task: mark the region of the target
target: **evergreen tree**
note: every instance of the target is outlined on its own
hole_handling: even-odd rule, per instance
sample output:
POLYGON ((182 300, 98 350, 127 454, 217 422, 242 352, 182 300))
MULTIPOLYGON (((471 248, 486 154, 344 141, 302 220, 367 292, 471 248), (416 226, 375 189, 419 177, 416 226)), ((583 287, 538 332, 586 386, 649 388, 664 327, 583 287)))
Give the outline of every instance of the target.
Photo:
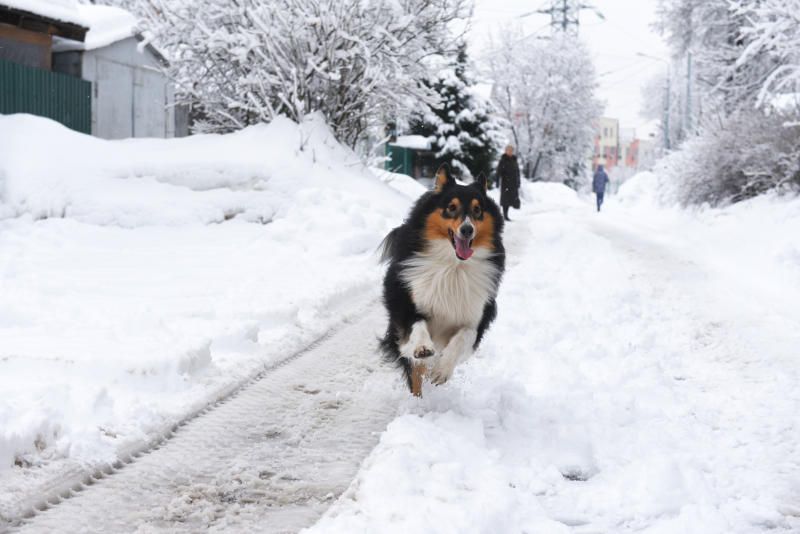
POLYGON ((411 133, 428 137, 440 163, 448 163, 457 176, 469 177, 482 173, 489 175, 496 155, 502 129, 492 114, 491 104, 475 92, 475 84, 468 72, 468 58, 465 44, 461 44, 459 48, 455 64, 438 72, 427 84, 439 97, 438 102, 432 105, 426 106, 420 111, 412 115, 410 122, 411 133))

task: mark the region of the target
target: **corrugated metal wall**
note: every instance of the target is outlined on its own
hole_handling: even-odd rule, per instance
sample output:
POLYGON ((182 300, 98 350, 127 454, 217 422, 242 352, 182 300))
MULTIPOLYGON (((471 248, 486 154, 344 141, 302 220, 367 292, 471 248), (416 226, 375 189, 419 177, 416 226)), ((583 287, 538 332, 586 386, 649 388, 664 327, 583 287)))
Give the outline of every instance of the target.
POLYGON ((74 77, 0 60, 0 114, 28 113, 53 119, 76 131, 91 135, 91 110, 92 86, 90 82, 74 77))

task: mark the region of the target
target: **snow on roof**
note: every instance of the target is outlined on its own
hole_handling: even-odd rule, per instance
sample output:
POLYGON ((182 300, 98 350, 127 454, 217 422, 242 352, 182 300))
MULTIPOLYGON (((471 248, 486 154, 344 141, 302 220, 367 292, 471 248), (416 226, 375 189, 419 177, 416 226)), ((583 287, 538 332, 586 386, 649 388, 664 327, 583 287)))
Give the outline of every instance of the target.
POLYGON ((420 150, 431 150, 431 145, 429 140, 427 137, 419 135, 407 135, 403 136, 398 136, 396 141, 390 143, 391 145, 396 146, 420 150))
POLYGON ((76 0, 0 0, 0 6, 6 6, 10 8, 35 14, 46 18, 78 25, 85 26, 84 21, 78 11, 78 5, 76 0))
POLYGON ((83 43, 66 39, 54 39, 53 50, 59 52, 73 50, 91 50, 104 47, 135 35, 138 21, 134 15, 123 9, 111 6, 87 4, 78 4, 76 10, 81 21, 83 21, 82 25, 89 28, 83 43))

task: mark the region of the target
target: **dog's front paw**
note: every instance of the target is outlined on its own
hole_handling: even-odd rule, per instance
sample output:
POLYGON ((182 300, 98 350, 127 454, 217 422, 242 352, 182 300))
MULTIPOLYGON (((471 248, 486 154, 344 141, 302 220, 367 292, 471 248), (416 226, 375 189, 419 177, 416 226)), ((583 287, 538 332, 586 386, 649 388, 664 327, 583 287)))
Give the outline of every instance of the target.
POLYGON ((442 357, 437 363, 431 371, 429 375, 431 382, 437 385, 441 385, 448 381, 454 372, 455 362, 448 358, 442 357))
POLYGON ((432 357, 435 353, 435 352, 432 346, 424 345, 419 345, 414 349, 413 354, 415 359, 426 359, 432 357))

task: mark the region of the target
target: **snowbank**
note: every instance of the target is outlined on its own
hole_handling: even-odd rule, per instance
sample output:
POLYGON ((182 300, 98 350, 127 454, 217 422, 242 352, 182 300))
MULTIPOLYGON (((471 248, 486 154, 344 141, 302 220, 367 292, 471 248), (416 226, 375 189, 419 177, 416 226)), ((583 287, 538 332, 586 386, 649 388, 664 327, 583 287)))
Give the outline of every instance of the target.
POLYGON ((399 192, 407 196, 410 200, 415 200, 428 190, 427 188, 418 181, 411 177, 404 174, 391 172, 380 168, 371 168, 371 171, 382 181, 399 192))
POLYGON ((621 184, 614 197, 618 203, 631 207, 641 206, 644 207, 655 207, 658 203, 658 191, 659 185, 658 178, 653 172, 645 171, 636 174, 621 184))
POLYGON ((790 195, 766 194, 722 208, 712 208, 707 205, 683 209, 669 203, 660 196, 665 189, 659 176, 651 172, 642 172, 633 177, 621 186, 617 194, 609 197, 605 209, 615 216, 620 216, 619 209, 636 217, 627 221, 645 226, 655 239, 698 256, 706 263, 715 265, 720 273, 727 273, 732 282, 743 273, 748 273, 749 283, 761 285, 763 289, 772 293, 781 293, 775 286, 800 288, 800 232, 792 230, 800 227, 800 197, 790 195), (676 233, 677 228, 691 228, 691 231, 676 233))
POLYGON ((411 200, 378 180, 350 150, 339 145, 317 117, 299 126, 285 119, 228 135, 208 135, 181 139, 106 141, 78 134, 44 118, 0 115, 0 390, 0 487, 13 488, 11 465, 30 465, 65 457, 88 462, 112 458, 118 448, 204 404, 222 388, 249 375, 266 362, 292 354, 378 294, 382 274, 373 252, 386 232, 401 220, 411 200))
POLYGON ((521 200, 527 203, 542 204, 550 206, 569 207, 584 207, 583 203, 579 198, 577 192, 564 184, 556 182, 531 182, 527 180, 523 180, 521 186, 521 200))

